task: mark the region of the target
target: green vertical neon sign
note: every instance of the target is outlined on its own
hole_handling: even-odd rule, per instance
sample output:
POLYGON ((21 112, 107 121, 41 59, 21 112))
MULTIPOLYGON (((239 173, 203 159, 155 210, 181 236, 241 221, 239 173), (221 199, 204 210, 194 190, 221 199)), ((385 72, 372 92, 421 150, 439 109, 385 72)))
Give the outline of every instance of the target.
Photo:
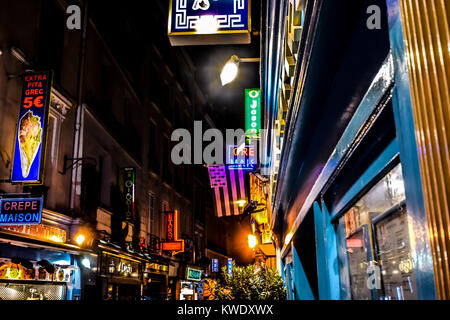
POLYGON ((247 137, 254 138, 260 138, 261 122, 261 94, 260 89, 245 89, 245 132, 247 137))

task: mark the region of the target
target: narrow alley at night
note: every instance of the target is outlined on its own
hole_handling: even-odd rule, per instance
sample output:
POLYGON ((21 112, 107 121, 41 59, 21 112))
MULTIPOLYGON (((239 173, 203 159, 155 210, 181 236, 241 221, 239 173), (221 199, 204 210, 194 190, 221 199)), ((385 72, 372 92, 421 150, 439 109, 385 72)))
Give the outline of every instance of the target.
POLYGON ((95 302, 106 308, 132 303, 149 312, 158 309, 178 319, 224 319, 236 317, 285 318, 305 301, 316 301, 315 310, 331 300, 378 301, 377 307, 391 304, 385 300, 450 300, 450 158, 447 147, 450 136, 450 2, 446 0, 159 0, 144 1, 58 0, 0 0, 0 306, 8 311, 8 301, 57 300, 68 308, 77 308, 73 301, 95 302))

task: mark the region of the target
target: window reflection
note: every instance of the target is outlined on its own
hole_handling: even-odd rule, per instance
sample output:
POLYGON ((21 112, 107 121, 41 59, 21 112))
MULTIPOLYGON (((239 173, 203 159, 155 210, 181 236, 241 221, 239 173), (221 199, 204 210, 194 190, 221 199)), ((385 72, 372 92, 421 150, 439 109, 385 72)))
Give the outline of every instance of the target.
POLYGON ((339 223, 345 225, 346 239, 346 246, 352 299, 362 300, 379 299, 396 300, 417 299, 415 286, 414 267, 411 252, 405 198, 404 182, 400 163, 374 186, 340 219, 339 223))

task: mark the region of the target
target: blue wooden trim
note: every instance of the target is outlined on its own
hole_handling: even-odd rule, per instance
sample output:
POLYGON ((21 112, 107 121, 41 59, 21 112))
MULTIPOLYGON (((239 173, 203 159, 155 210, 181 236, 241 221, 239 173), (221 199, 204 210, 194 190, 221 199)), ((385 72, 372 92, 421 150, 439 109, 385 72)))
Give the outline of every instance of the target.
POLYGON ((338 257, 337 236, 336 232, 331 221, 331 217, 328 211, 326 204, 322 201, 322 211, 325 223, 326 241, 327 256, 327 270, 329 285, 329 300, 340 300, 340 281, 339 266, 338 257))
POLYGON ((330 287, 328 275, 327 254, 326 224, 324 215, 317 201, 313 203, 314 213, 314 219, 316 242, 316 249, 317 271, 318 276, 319 298, 321 300, 330 300, 330 287))
POLYGON ((346 193, 338 203, 331 211, 331 219, 335 219, 344 213, 342 211, 345 207, 351 201, 380 173, 399 153, 399 149, 397 139, 394 139, 389 145, 382 153, 369 167, 363 174, 352 186, 346 193))
POLYGON ((294 245, 292 247, 292 253, 294 268, 294 280, 296 295, 299 300, 315 300, 315 298, 305 273, 303 267, 296 250, 294 245))
POLYGON ((317 260, 317 265, 319 289, 319 300, 340 300, 340 284, 339 275, 338 258, 336 234, 333 227, 328 210, 324 202, 322 202, 322 210, 318 202, 314 202, 314 216, 317 252, 316 254, 317 260))
MULTIPOLYGON (((304 217, 310 209, 338 165, 349 149, 357 134, 377 106, 384 95, 391 86, 393 79, 393 70, 391 56, 387 57, 353 116, 329 159, 316 181, 305 201, 296 218, 292 227, 288 232, 295 232, 300 225, 304 217)), ((286 244, 281 250, 283 255, 287 249, 286 244)))
POLYGON ((347 250, 346 239, 345 224, 338 224, 337 229, 338 256, 339 260, 340 289, 340 296, 341 300, 351 300, 351 290, 349 268, 347 250))
POLYGON ((405 184, 406 201, 408 216, 412 218, 413 230, 411 245, 412 255, 415 266, 414 272, 419 299, 431 300, 436 298, 432 253, 430 247, 421 178, 416 139, 408 73, 399 4, 397 0, 387 0, 389 27, 389 35, 394 66, 395 86, 392 99, 397 138, 399 144, 400 156, 405 184))
POLYGON ((292 271, 291 264, 289 263, 287 264, 286 265, 286 282, 289 284, 286 286, 287 290, 287 294, 288 300, 295 300, 295 296, 294 290, 295 292, 295 287, 294 282, 292 278, 292 271))
POLYGON ((288 293, 289 295, 288 288, 288 284, 287 286, 288 280, 286 279, 285 266, 283 259, 280 256, 280 265, 281 277, 283 278, 286 290, 286 298, 289 299, 288 293))

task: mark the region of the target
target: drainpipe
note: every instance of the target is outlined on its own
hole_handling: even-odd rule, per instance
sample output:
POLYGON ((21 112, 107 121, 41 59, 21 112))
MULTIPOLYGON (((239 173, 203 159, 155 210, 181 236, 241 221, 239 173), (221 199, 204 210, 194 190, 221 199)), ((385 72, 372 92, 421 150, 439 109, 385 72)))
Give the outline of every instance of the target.
POLYGON ((71 177, 70 200, 70 209, 73 211, 80 207, 80 201, 76 197, 81 195, 81 177, 82 169, 81 164, 77 164, 75 159, 82 158, 83 152, 83 125, 85 105, 82 103, 83 99, 83 92, 85 72, 86 54, 86 44, 88 20, 88 6, 89 0, 85 0, 83 8, 84 15, 83 17, 82 36, 80 48, 80 62, 78 75, 77 94, 77 103, 75 113, 74 131, 73 150, 73 157, 71 177))

